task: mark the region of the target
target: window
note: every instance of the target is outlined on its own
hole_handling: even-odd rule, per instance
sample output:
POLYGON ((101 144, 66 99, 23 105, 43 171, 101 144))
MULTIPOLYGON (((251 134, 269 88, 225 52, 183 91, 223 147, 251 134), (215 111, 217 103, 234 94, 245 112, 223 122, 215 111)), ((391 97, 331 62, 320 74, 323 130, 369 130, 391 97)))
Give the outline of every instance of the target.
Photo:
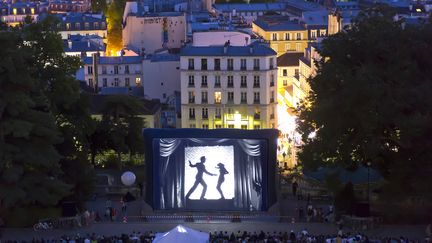
POLYGON ((246 70, 247 68, 246 63, 247 65, 246 59, 242 59, 240 60, 241 62, 241 70, 246 70))
POLYGON ((246 125, 241 125, 241 129, 247 130, 246 129, 249 127, 246 125))
POLYGON ((71 24, 70 23, 66 23, 66 30, 70 30, 71 26, 71 24))
POLYGON ((209 129, 209 125, 207 124, 202 124, 202 128, 205 129, 209 129))
POLYGON ((296 38, 297 40, 301 40, 302 38, 301 39, 302 35, 301 33, 296 33, 296 38))
POLYGON ((258 92, 254 92, 254 103, 260 103, 260 93, 258 92))
POLYGON ((130 86, 130 78, 125 78, 125 86, 128 87, 130 86))
POLYGON ((215 128, 218 129, 222 128, 222 125, 215 125, 215 128))
POLYGON ((34 15, 35 13, 35 9, 33 8, 31 8, 31 14, 34 15))
POLYGON ((254 76, 254 80, 253 87, 255 88, 259 88, 260 86, 260 76, 254 76))
POLYGON ((241 82, 240 86, 244 88, 247 87, 247 76, 243 75, 242 77, 241 75, 241 82))
POLYGON ((118 74, 119 72, 119 68, 116 64, 114 67, 114 74, 118 74))
POLYGON ((201 79, 201 87, 207 87, 207 76, 205 75, 203 75, 201 79))
POLYGON ((220 87, 221 85, 220 81, 220 77, 221 76, 217 75, 215 77, 215 87, 220 87))
POLYGON ((97 29, 95 30, 99 29, 99 23, 98 22, 94 22, 93 25, 94 25, 94 29, 97 29))
POLYGON ((75 29, 79 30, 80 28, 80 23, 75 23, 75 29))
POLYGON ((215 59, 214 62, 214 70, 220 70, 221 69, 220 64, 220 59, 215 59))
POLYGON ((270 58, 269 60, 270 64, 269 67, 270 69, 274 69, 274 58, 270 58))
POLYGON ((256 107, 254 113, 254 119, 260 119, 260 111, 259 107, 256 107))
POLYGON ((274 103, 274 91, 273 91, 269 94, 271 95, 270 98, 270 103, 274 103))
POLYGON ((254 59, 254 70, 259 70, 260 68, 260 59, 254 59))
POLYGON ((194 60, 195 59, 191 58, 189 59, 188 60, 188 69, 190 70, 194 70, 194 60))
POLYGON ((233 102, 234 100, 234 92, 228 92, 228 102, 233 102))
POLYGON ((89 84, 90 86, 94 86, 93 81, 93 79, 91 78, 89 78, 89 84))
POLYGON ((311 30, 311 34, 310 32, 311 36, 311 39, 316 39, 317 31, 315 30, 311 30))
POLYGON ((295 69, 295 76, 298 77, 299 75, 299 69, 295 69))
POLYGON ((229 76, 227 76, 227 87, 233 87, 234 85, 233 76, 231 75, 229 76))
POLYGON ((282 72, 282 76, 286 77, 287 75, 287 69, 283 69, 282 72))
POLYGON ((289 33, 285 33, 285 40, 290 40, 290 34, 289 33))
POLYGON ((220 91, 216 91, 214 94, 214 97, 215 103, 220 104, 221 102, 221 100, 222 96, 220 91))
POLYGON ((88 22, 85 22, 84 26, 85 24, 85 28, 87 31, 90 27, 90 24, 88 22))
POLYGON ((204 119, 208 119, 208 108, 202 108, 202 118, 204 119))
POLYGON ((208 101, 208 92, 207 91, 203 91, 201 94, 201 103, 207 103, 208 101))
POLYGON ((247 103, 247 93, 245 92, 241 92, 241 103, 247 103))
POLYGON ((191 92, 188 92, 189 103, 195 103, 195 93, 193 91, 189 91, 191 92))
POLYGON ((228 127, 228 128, 233 129, 234 129, 234 125, 233 124, 229 124, 228 127))
POLYGON ((102 66, 102 74, 107 74, 107 67, 106 66, 102 66))
POLYGON ((194 76, 193 75, 189 75, 188 84, 189 87, 194 87, 195 83, 194 85, 194 76))
POLYGON ((118 78, 114 78, 114 86, 117 87, 119 86, 119 79, 118 78))
POLYGON ((324 29, 325 30, 320 30, 320 36, 326 36, 327 34, 326 30, 324 29))
POLYGON ((286 51, 290 51, 291 49, 291 45, 289 44, 285 44, 285 49, 286 51))
POLYGON ((141 86, 141 78, 140 77, 136 77, 135 82, 136 86, 141 86))
POLYGON ((273 41, 277 41, 278 36, 277 33, 272 33, 272 39, 273 41))
POLYGON ((103 87, 107 87, 107 78, 103 78, 103 87))
POLYGON ((298 52, 302 51, 302 47, 301 49, 302 46, 301 43, 296 43, 296 51, 300 51, 298 52))
POLYGON ((192 128, 196 128, 196 124, 190 124, 190 126, 188 127, 192 128))
POLYGON ((230 58, 228 59, 227 60, 227 69, 229 70, 233 70, 233 60, 234 59, 230 58))
POLYGON ((201 70, 207 70, 207 59, 201 59, 201 70))
POLYGON ((129 70, 129 65, 126 65, 125 68, 125 74, 129 74, 130 73, 129 70))
POLYGON ((254 129, 260 129, 262 127, 259 125, 254 125, 254 129))
POLYGON ((191 119, 195 119, 195 108, 189 108, 189 118, 191 119))
POLYGON ((93 67, 92 66, 88 66, 87 70, 88 72, 88 74, 93 74, 93 67))
POLYGON ((215 111, 215 118, 220 119, 221 117, 221 109, 220 108, 216 108, 215 111))
POLYGON ((274 115, 275 111, 274 107, 271 107, 271 110, 270 119, 274 119, 275 115, 275 113, 274 115))
POLYGON ((271 74, 270 79, 270 87, 273 87, 275 82, 274 80, 274 76, 275 75, 271 74))
POLYGON ((287 80, 283 80, 283 86, 287 86, 287 80))

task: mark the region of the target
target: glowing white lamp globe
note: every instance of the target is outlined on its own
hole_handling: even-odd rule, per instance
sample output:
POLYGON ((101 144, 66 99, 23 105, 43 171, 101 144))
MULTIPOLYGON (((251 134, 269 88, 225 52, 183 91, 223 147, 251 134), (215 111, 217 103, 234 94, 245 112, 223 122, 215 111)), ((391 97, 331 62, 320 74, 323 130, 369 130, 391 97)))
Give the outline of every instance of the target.
POLYGON ((130 186, 135 183, 136 177, 134 173, 130 171, 127 171, 122 174, 121 179, 122 183, 127 186, 130 186))

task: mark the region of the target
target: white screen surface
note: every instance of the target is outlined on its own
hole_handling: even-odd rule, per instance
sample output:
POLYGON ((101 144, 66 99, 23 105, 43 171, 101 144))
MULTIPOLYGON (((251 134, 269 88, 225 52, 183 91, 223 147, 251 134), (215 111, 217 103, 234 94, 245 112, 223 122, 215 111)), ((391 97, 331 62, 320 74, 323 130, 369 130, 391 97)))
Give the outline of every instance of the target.
MULTIPOLYGON (((221 185, 221 189, 224 195, 225 199, 230 199, 234 198, 234 146, 196 146, 194 147, 185 147, 185 189, 184 193, 187 194, 194 184, 196 180, 196 176, 198 171, 196 167, 189 167, 189 160, 194 165, 200 162, 200 158, 204 155, 206 159, 205 168, 209 173, 216 174, 216 176, 211 176, 205 173, 203 175, 203 180, 207 185, 207 190, 204 198, 216 200, 222 197, 216 188, 217 186, 219 175, 219 169, 216 164, 220 163, 224 164, 225 168, 229 173, 224 176, 225 180, 221 185)), ((190 196, 189 200, 199 200, 203 189, 203 187, 200 183, 190 196)))

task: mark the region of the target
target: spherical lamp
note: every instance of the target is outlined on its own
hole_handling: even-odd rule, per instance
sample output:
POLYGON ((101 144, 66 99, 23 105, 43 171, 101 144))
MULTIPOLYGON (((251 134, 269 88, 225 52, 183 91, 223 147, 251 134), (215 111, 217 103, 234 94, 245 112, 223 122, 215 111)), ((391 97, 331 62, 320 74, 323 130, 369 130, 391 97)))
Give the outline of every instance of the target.
POLYGON ((122 174, 121 179, 122 183, 126 186, 130 186, 135 183, 136 177, 134 173, 130 171, 127 171, 122 174))

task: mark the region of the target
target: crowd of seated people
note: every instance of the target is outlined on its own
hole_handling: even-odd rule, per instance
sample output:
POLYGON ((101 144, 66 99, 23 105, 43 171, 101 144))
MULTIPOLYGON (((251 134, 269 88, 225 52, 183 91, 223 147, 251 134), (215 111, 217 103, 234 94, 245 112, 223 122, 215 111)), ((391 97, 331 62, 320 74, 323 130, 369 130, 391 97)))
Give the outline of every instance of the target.
MULTIPOLYGON (((288 232, 249 232, 245 231, 231 232, 224 231, 216 232, 210 232, 209 242, 214 243, 242 243, 246 242, 261 243, 277 243, 281 242, 300 243, 386 243, 412 243, 423 242, 425 241, 411 240, 404 237, 370 237, 360 234, 343 234, 340 232, 336 235, 312 235, 308 233, 307 229, 304 230, 297 232, 292 231, 288 232)), ((152 242, 155 236, 155 232, 142 232, 134 231, 130 234, 124 234, 109 236, 100 235, 93 233, 93 234, 69 236, 63 236, 58 238, 38 239, 34 239, 30 241, 18 241, 13 239, 0 241, 6 243, 79 243, 139 243, 152 242)))

